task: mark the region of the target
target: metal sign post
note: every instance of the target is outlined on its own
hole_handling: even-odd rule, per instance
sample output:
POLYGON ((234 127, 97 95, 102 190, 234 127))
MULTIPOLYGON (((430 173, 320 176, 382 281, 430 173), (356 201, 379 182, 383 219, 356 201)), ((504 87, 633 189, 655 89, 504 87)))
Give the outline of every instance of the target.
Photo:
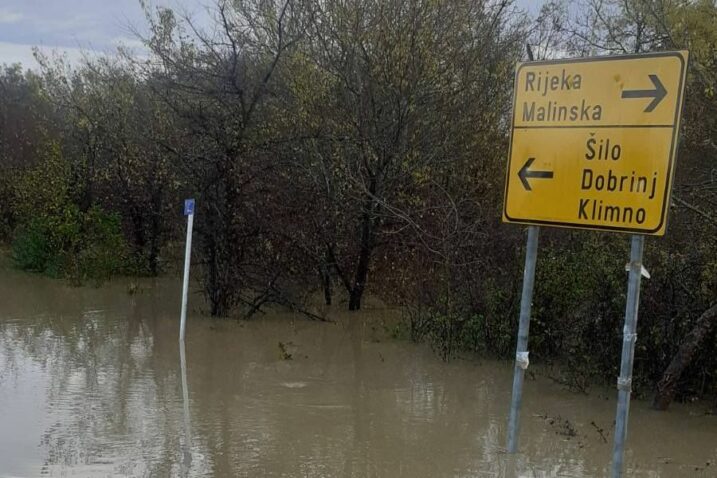
POLYGON ((529 226, 527 243, 523 284, 520 313, 518 337, 516 349, 516 356, 510 413, 508 428, 507 453, 515 453, 517 448, 520 412, 524 374, 529 362, 527 351, 534 280, 539 232, 539 226, 529 226))
POLYGON ((195 204, 194 199, 186 199, 184 207, 184 215, 187 216, 187 233, 185 251, 185 256, 183 282, 182 299, 180 326, 180 333, 179 337, 180 341, 184 341, 186 325, 186 315, 188 295, 189 276, 193 223, 195 204))
POLYGON ((644 243, 644 235, 633 235, 631 241, 631 248, 629 268, 628 288, 623 336, 623 344, 621 360, 620 375, 617 381, 618 397, 613 453, 612 478, 618 478, 622 477, 624 449, 627 433, 627 429, 630 401, 634 353, 636 338, 636 328, 638 316, 640 286, 643 267, 642 262, 644 243))

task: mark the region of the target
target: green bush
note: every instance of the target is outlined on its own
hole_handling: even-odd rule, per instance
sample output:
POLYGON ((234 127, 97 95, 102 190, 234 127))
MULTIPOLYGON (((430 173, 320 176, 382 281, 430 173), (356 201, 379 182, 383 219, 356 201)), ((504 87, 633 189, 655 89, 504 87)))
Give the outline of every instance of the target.
POLYGON ((20 227, 16 233, 15 239, 12 245, 12 256, 13 260, 18 267, 24 270, 36 272, 46 272, 52 254, 48 224, 44 218, 35 218, 24 226, 20 227))
POLYGON ((557 359, 563 363, 560 381, 576 390, 584 391, 591 382, 609 380, 616 376, 618 361, 622 344, 621 336, 627 274, 624 269, 628 243, 623 236, 590 235, 580 232, 572 232, 568 237, 573 240, 553 245, 547 244, 538 260, 532 316, 533 320, 530 332, 531 352, 537 359, 546 360, 557 359))
POLYGON ((93 207, 84 216, 83 244, 78 254, 79 277, 101 279, 123 272, 127 259, 127 250, 125 240, 122 234, 120 218, 117 214, 109 214, 97 207, 93 207))
POLYGON ((122 234, 120 220, 117 215, 107 213, 99 207, 95 206, 83 213, 74 205, 67 205, 56 214, 36 217, 18 228, 12 247, 12 256, 16 266, 24 270, 44 273, 54 277, 66 277, 78 283, 88 280, 102 280, 124 271, 127 257, 125 241, 122 234))
MULTIPOLYGON (((627 285, 625 266, 629 256, 629 236, 546 230, 539 251, 531 316, 529 350, 532 361, 555 366, 546 368, 551 378, 576 391, 586 392, 592 384, 612 384, 619 371, 627 285)), ((515 350, 521 290, 524 252, 517 249, 515 256, 506 255, 499 268, 476 269, 466 274, 456 267, 448 275, 433 274, 422 284, 416 298, 406 304, 407 320, 411 339, 430 343, 440 356, 447 359, 462 351, 512 359, 515 350), (466 278, 480 277, 473 285, 466 278)), ((717 244, 714 238, 693 241, 690 230, 674 232, 671 241, 649 240, 644 262, 653 277, 642 280, 633 383, 636 396, 649 394, 701 314, 714 300, 714 292, 717 288, 717 244)), ((679 398, 701 397, 713 392, 717 380, 717 360, 713 352, 717 346, 717 336, 711 332, 681 378, 679 398)))

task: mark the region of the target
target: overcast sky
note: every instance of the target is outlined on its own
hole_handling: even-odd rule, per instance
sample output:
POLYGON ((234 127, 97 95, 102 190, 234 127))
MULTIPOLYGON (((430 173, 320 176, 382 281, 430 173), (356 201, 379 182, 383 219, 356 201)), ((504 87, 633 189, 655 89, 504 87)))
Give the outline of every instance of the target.
MULTIPOLYGON (((133 35, 131 26, 143 29, 146 22, 138 0, 0 0, 0 64, 22 63, 26 67, 32 67, 36 65, 32 55, 32 47, 37 46, 46 51, 53 50, 61 50, 71 59, 79 58, 82 50, 112 52, 119 44, 138 49, 142 46, 133 35)), ((195 15, 201 15, 205 6, 210 0, 150 0, 151 5, 161 4, 183 9, 195 15)), ((544 0, 516 0, 519 6, 535 13, 544 0)))

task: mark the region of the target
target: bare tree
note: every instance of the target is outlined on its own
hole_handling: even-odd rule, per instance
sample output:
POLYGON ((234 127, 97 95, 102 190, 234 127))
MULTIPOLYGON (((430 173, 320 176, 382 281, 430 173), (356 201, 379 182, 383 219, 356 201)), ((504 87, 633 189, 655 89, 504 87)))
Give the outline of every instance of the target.
POLYGON ((212 315, 227 315, 233 306, 243 301, 252 304, 253 300, 241 294, 251 292, 257 285, 252 277, 262 266, 255 263, 256 252, 266 245, 262 240, 264 199, 260 177, 276 166, 269 151, 262 147, 269 129, 270 115, 277 88, 274 81, 287 53, 304 34, 296 0, 268 1, 259 0, 241 1, 218 0, 211 12, 214 21, 209 30, 202 29, 186 16, 182 17, 167 8, 148 13, 152 36, 146 40, 154 58, 145 64, 154 91, 178 116, 185 138, 175 152, 183 167, 188 190, 198 195, 198 221, 204 286, 209 300, 212 315))

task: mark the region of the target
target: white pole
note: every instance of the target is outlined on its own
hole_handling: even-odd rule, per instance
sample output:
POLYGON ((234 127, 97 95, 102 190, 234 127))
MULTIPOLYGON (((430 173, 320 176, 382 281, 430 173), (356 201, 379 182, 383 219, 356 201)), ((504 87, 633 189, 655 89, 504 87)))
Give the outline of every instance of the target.
POLYGON ((180 333, 179 339, 183 342, 185 337, 186 321, 186 314, 188 297, 189 275, 191 252, 192 235, 194 211, 194 199, 185 200, 185 214, 188 218, 187 227, 187 234, 185 252, 184 273, 183 280, 182 303, 181 310, 180 333))

